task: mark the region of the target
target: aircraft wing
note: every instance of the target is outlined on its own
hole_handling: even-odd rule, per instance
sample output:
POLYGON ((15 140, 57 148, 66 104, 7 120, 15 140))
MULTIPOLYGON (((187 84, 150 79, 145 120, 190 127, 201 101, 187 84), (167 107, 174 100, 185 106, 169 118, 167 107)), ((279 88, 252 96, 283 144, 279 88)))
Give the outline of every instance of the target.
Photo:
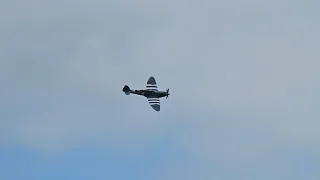
POLYGON ((156 111, 160 111, 160 99, 158 98, 147 98, 148 101, 151 107, 156 111))
POLYGON ((158 91, 157 84, 155 79, 152 75, 148 80, 147 82, 146 89, 147 90, 149 90, 158 91))

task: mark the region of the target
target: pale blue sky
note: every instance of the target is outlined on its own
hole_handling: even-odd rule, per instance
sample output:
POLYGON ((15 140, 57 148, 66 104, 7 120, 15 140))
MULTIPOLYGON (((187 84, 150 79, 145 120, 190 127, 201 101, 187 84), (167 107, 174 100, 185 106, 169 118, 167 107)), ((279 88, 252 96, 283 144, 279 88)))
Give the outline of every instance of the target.
POLYGON ((210 180, 214 179, 233 180, 320 180, 320 110, 320 80, 319 65, 320 25, 319 2, 310 0, 304 1, 274 0, 185 1, 179 0, 149 1, 55 0, 0 1, 0 100, 0 179, 21 180, 79 179, 102 180, 108 179, 157 180, 195 179, 210 180), (149 76, 155 77, 161 90, 170 88, 171 96, 161 101, 161 112, 155 112, 143 97, 125 95, 121 90, 126 83, 133 89, 144 88, 149 76))

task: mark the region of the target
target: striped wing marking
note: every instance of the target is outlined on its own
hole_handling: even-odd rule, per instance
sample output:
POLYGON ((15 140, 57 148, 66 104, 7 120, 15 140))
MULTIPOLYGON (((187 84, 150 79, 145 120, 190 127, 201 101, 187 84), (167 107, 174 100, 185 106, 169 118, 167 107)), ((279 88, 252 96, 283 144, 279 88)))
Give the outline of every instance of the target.
POLYGON ((158 91, 157 84, 155 79, 152 75, 148 80, 147 82, 146 89, 147 90, 158 91))
POLYGON ((148 101, 151 107, 156 111, 160 111, 160 99, 158 98, 147 98, 148 101))

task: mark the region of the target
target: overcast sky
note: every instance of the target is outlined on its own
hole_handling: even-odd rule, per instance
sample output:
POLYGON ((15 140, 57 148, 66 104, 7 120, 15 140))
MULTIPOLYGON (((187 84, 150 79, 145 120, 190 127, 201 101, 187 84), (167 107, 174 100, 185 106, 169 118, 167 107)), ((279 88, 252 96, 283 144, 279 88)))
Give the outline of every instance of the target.
POLYGON ((18 180, 22 179, 47 180, 91 179, 96 180, 114 179, 151 180, 201 179, 206 180, 218 179, 229 180, 320 180, 320 175, 320 84, 319 60, 320 30, 320 2, 313 0, 298 1, 280 0, 229 0, 225 1, 211 0, 188 1, 176 0, 149 1, 135 0, 76 0, 1 0, 0 8, 0 179, 18 180), (145 98, 133 95, 127 96, 121 90, 126 83, 133 89, 144 89, 149 76, 154 76, 161 91, 170 88, 170 96, 161 100, 161 111, 157 112, 152 109, 145 98))

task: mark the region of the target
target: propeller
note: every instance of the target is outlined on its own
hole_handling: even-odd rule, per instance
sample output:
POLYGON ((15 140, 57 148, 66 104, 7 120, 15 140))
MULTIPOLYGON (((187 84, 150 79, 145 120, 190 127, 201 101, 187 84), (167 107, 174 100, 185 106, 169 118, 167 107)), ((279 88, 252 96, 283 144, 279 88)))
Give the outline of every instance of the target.
POLYGON ((166 99, 167 99, 170 94, 169 93, 169 87, 166 91, 167 94, 166 99))

